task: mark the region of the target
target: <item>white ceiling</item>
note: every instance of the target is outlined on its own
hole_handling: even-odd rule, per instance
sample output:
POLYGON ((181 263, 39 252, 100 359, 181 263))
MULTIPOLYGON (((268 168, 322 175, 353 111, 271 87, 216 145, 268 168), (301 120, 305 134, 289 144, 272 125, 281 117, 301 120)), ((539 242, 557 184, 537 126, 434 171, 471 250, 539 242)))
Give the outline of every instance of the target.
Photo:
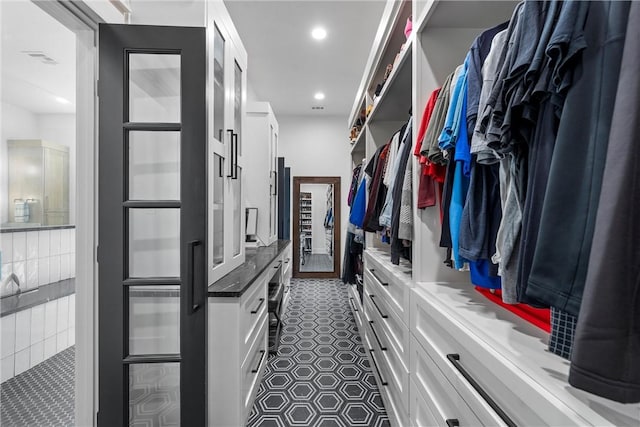
POLYGON ((75 34, 43 11, 29 0, 0 0, 1 12, 1 98, 3 102, 15 105, 37 114, 52 113, 75 113, 75 34), (41 58, 31 57, 25 51, 40 52, 54 60, 57 64, 46 64, 41 58), (56 100, 56 96, 68 100, 70 104, 62 104, 56 100))
POLYGON ((226 5, 249 55, 248 79, 259 101, 270 101, 276 115, 343 115, 346 121, 354 101, 385 4, 382 0, 333 1, 329 0, 258 1, 226 0, 226 5), (322 41, 315 41, 310 34, 314 26, 323 26, 329 35, 322 41), (326 96, 325 101, 316 101, 313 96, 316 91, 323 91, 326 96), (316 105, 323 105, 325 110, 311 110, 316 105))
MULTIPOLYGON (((277 115, 341 115, 347 118, 354 100, 385 3, 381 0, 294 0, 282 1, 260 0, 226 0, 226 4, 248 52, 249 59, 248 74, 249 83, 258 100, 270 102, 277 115), (314 26, 322 26, 328 31, 327 38, 322 41, 313 40, 309 34, 314 26), (316 91, 325 92, 326 99, 318 102, 312 97, 316 91), (325 110, 312 110, 311 106, 323 106, 325 110)), ((75 35, 29 0, 0 0, 2 37, 1 54, 2 74, 1 101, 19 106, 35 113, 71 113, 75 111, 75 35), (56 65, 45 64, 39 59, 28 56, 22 51, 40 51, 57 61, 56 65), (67 105, 57 103, 56 96, 72 101, 67 105)))

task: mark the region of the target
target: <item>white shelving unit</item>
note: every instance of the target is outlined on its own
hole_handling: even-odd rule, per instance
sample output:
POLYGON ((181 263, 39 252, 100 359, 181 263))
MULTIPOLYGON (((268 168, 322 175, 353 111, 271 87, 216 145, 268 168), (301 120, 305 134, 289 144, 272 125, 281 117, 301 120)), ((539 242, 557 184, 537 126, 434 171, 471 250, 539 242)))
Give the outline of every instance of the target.
MULTIPOLYGON (((379 245, 373 234, 366 233, 364 296, 362 303, 354 285, 349 290, 349 301, 392 425, 509 425, 509 421, 517 425, 639 425, 640 405, 624 405, 572 388, 567 382, 569 362, 547 352, 548 334, 486 299, 473 290, 468 275, 443 266, 444 250, 438 246, 441 230, 439 208, 420 210, 414 205, 413 265, 403 262, 398 266, 390 264, 388 246, 379 245), (476 386, 487 392, 481 395, 476 386)), ((361 164, 363 158, 369 159, 408 119, 411 108, 415 127, 421 122, 423 110, 429 96, 463 60, 475 37, 485 30, 510 19, 517 1, 462 1, 428 0, 398 1, 388 0, 348 122, 350 129, 368 104, 373 106, 351 151, 351 165, 361 164), (390 62, 394 67, 374 105, 373 92, 390 62), (408 15, 413 16, 413 32, 406 42, 403 30, 408 15)), ((417 197, 419 174, 414 173, 414 201, 417 197)), ((411 155, 415 170, 419 170, 417 160, 411 155)))
POLYGON ((299 204, 300 214, 299 223, 300 237, 300 259, 302 264, 304 265, 308 256, 312 253, 313 245, 312 234, 313 226, 312 203, 312 193, 308 192, 300 192, 299 204))

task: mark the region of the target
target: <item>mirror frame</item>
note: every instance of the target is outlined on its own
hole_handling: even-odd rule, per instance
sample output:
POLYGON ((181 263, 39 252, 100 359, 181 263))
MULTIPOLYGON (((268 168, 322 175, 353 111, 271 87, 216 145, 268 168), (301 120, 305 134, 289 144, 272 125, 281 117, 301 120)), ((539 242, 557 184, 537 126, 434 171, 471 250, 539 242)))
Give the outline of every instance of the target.
POLYGON ((340 278, 341 274, 341 265, 340 261, 342 251, 341 242, 341 177, 319 177, 293 176, 293 195, 292 199, 293 211, 292 223, 293 229, 292 239, 293 248, 292 257, 295 262, 293 262, 293 278, 340 278), (334 227, 333 240, 334 245, 333 266, 333 271, 329 272, 300 272, 300 266, 299 253, 300 249, 299 238, 300 231, 299 226, 300 208, 299 210, 300 187, 303 184, 325 184, 329 185, 333 184, 334 227))

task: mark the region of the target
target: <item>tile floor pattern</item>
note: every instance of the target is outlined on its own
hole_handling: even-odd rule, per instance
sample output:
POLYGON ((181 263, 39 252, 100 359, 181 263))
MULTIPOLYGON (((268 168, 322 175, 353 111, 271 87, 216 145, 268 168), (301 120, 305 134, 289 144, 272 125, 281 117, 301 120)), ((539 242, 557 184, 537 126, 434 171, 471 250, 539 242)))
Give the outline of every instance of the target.
POLYGON ((0 425, 4 427, 24 427, 73 426, 75 422, 74 407, 75 347, 72 346, 28 370, 8 380, 0 385, 0 425))
POLYGON ((277 355, 270 357, 248 421, 249 427, 260 426, 389 426, 388 418, 348 303, 347 288, 339 279, 292 279, 291 294, 283 319, 283 327, 277 355))
POLYGON ((334 264, 333 262, 333 258, 326 254, 309 254, 304 264, 300 265, 300 272, 329 272, 333 271, 334 264))

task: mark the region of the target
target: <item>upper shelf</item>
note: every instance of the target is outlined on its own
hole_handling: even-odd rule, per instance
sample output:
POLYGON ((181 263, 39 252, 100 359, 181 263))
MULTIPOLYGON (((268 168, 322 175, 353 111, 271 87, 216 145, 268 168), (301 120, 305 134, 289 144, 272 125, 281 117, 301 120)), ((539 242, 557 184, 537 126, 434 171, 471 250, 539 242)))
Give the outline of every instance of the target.
POLYGON ((443 0, 429 0, 419 15, 419 19, 414 22, 414 31, 420 32, 433 28, 489 28, 505 21, 509 20, 518 1, 506 0, 475 1, 443 0))
POLYGON ((376 103, 368 117, 366 124, 369 124, 375 121, 400 121, 408 118, 412 100, 411 94, 412 84, 412 53, 414 36, 411 36, 406 42, 405 47, 395 65, 384 86, 376 103))
POLYGON ((364 154, 365 150, 366 134, 367 130, 366 126, 363 126, 356 140, 351 145, 351 154, 353 155, 360 154, 364 154))
POLYGON ((387 64, 393 62, 396 54, 400 52, 400 47, 406 40, 404 33, 404 28, 407 18, 412 14, 412 4, 410 0, 387 0, 369 56, 360 85, 357 91, 352 110, 348 120, 350 124, 354 123, 361 108, 361 103, 363 99, 368 103, 373 96, 373 92, 377 84, 382 82, 387 64))

